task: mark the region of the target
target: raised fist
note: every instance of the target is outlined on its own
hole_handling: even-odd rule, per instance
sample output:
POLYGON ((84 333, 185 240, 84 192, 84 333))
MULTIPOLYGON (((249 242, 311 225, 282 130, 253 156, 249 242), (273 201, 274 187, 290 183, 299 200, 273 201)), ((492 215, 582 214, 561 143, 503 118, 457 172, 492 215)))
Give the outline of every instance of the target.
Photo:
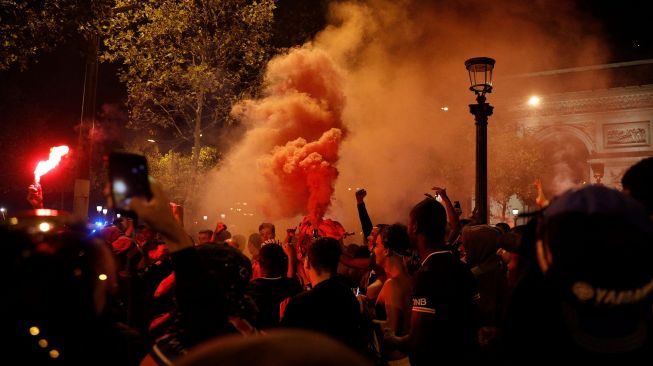
POLYGON ((358 203, 363 203, 363 201, 367 194, 366 190, 363 188, 359 189, 355 192, 355 194, 356 198, 358 203))

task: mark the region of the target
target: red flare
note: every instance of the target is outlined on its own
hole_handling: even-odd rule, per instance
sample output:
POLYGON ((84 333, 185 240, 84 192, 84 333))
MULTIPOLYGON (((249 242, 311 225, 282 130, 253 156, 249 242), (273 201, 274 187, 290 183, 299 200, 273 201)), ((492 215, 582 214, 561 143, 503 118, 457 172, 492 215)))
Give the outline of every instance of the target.
POLYGON ((41 177, 54 168, 60 163, 62 157, 69 153, 69 147, 65 145, 58 146, 50 148, 50 153, 48 161, 40 161, 37 165, 34 171, 34 182, 39 183, 41 177))

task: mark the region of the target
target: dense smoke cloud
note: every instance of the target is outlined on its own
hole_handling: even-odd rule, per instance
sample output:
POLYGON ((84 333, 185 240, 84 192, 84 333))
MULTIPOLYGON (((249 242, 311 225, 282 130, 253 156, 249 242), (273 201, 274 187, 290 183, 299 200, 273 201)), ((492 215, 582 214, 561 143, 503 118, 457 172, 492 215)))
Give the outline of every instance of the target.
MULTIPOLYGON (((294 147, 302 160, 311 153, 305 149, 333 127, 346 132, 334 159, 327 166, 339 170, 328 216, 341 221, 347 230, 359 230, 354 194, 356 188, 365 187, 369 193, 366 202, 374 223, 406 221, 408 209, 435 185, 445 186, 452 200, 461 200, 465 214, 470 213, 474 182, 474 123, 466 105, 474 102, 463 62, 470 57, 487 56, 496 58, 495 89, 488 99, 495 107, 488 132, 503 126, 515 97, 525 98, 537 89, 525 89, 522 81, 509 75, 603 62, 598 29, 574 9, 572 2, 522 1, 512 0, 484 4, 474 1, 424 1, 370 0, 365 2, 336 2, 331 5, 330 24, 312 43, 272 60, 268 72, 269 88, 265 99, 243 103, 234 110, 247 125, 249 131, 243 141, 238 142, 224 165, 206 180, 210 189, 205 196, 205 211, 228 210, 234 202, 258 200, 261 214, 238 224, 245 231, 253 231, 262 220, 287 218, 286 226, 299 221, 298 202, 306 199, 306 191, 298 189, 296 198, 286 201, 295 188, 288 186, 271 188, 267 168, 280 166, 271 163, 281 147, 294 147)), ((593 80, 591 85, 600 87, 602 80, 593 80)))
POLYGON ((311 222, 317 224, 323 217, 329 207, 334 190, 333 184, 338 175, 338 171, 335 166, 338 159, 338 151, 342 137, 341 129, 332 128, 324 133, 318 141, 308 142, 302 138, 288 142, 285 146, 274 148, 272 156, 261 158, 260 169, 267 183, 269 197, 262 204, 265 214, 274 218, 281 219, 303 214, 308 212, 311 222))
MULTIPOLYGON (((341 119, 345 101, 342 86, 341 73, 327 54, 322 51, 308 47, 291 50, 288 54, 273 59, 268 66, 265 79, 266 87, 263 98, 256 100, 246 100, 234 106, 232 114, 247 126, 248 132, 218 172, 216 180, 227 178, 222 185, 232 190, 232 194, 219 194, 226 200, 236 197, 255 202, 253 211, 263 214, 256 219, 276 221, 309 214, 312 222, 317 223, 324 215, 330 205, 338 172, 336 167, 339 156, 340 143, 346 132, 341 119), (242 172, 248 172, 249 189, 243 189, 242 185, 228 179, 242 177, 242 172)), ((237 213, 247 217, 250 212, 243 212, 241 208, 237 213)))

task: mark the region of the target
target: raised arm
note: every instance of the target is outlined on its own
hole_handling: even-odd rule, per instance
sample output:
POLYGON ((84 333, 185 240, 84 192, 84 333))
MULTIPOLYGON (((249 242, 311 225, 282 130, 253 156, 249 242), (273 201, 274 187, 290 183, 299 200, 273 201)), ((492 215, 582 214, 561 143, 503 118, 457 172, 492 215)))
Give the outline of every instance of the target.
POLYGON ((215 243, 218 236, 227 229, 227 227, 224 223, 220 222, 217 222, 217 223, 210 240, 215 243))
POLYGON ((296 278, 296 265, 297 259, 296 252, 294 240, 297 227, 286 230, 286 236, 282 244, 282 247, 288 258, 288 263, 287 278, 296 278))
POLYGON ((537 195, 535 201, 539 208, 544 208, 542 207, 548 206, 549 202, 547 198, 545 196, 543 190, 542 183, 540 179, 535 179, 537 180, 533 183, 536 189, 537 195))
POLYGON ((446 240, 454 239, 457 237, 460 231, 460 222, 452 203, 448 196, 445 188, 437 187, 438 186, 431 188, 434 190, 436 197, 439 196, 444 207, 446 212, 448 222, 450 226, 451 230, 449 238, 446 240))
POLYGON ((357 207, 363 233, 363 238, 366 240, 371 233, 373 228, 373 225, 368 213, 364 201, 365 196, 366 197, 367 193, 365 189, 358 189, 355 194, 357 203, 357 207))
POLYGON ((179 222, 174 218, 167 199, 162 189, 157 183, 152 182, 151 187, 153 196, 150 201, 142 197, 133 197, 130 204, 130 209, 136 212, 138 216, 154 230, 160 233, 165 240, 168 247, 169 252, 173 253, 193 246, 192 239, 187 235, 179 222))

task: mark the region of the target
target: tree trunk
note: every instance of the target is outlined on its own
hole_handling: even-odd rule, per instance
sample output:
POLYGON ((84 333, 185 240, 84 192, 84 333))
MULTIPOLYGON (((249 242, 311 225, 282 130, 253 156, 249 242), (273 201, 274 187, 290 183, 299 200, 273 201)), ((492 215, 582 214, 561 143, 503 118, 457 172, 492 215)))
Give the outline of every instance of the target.
POLYGON ((197 178, 199 167, 199 162, 201 147, 201 139, 200 135, 201 133, 203 106, 204 108, 204 92, 198 92, 197 99, 197 106, 195 112, 195 122, 193 134, 192 161, 191 171, 184 204, 187 217, 191 218, 196 216, 194 210, 194 192, 196 192, 197 178))

